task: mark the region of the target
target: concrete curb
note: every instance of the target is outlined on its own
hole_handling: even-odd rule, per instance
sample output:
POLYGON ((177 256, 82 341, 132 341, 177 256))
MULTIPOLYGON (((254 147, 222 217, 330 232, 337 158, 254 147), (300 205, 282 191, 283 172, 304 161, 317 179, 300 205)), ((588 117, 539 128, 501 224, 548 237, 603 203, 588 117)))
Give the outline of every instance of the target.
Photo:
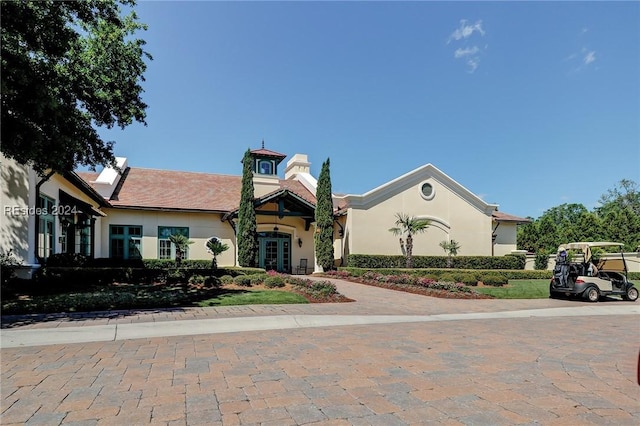
POLYGON ((599 306, 568 307, 477 313, 422 315, 284 315, 188 320, 121 324, 22 330, 12 329, 0 329, 0 348, 6 348, 123 340, 186 335, 201 335, 250 331, 358 325, 470 320, 538 317, 555 317, 617 315, 640 315, 640 306, 599 306))

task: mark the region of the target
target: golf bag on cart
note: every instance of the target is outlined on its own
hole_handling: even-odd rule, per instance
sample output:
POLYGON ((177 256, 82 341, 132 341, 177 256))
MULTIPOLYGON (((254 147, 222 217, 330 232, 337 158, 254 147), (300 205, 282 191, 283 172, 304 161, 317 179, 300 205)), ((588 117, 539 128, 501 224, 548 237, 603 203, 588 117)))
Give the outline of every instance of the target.
POLYGON ((563 247, 559 247, 559 252, 556 258, 556 263, 554 269, 554 278, 557 286, 568 287, 568 280, 570 268, 569 259, 566 251, 563 247))

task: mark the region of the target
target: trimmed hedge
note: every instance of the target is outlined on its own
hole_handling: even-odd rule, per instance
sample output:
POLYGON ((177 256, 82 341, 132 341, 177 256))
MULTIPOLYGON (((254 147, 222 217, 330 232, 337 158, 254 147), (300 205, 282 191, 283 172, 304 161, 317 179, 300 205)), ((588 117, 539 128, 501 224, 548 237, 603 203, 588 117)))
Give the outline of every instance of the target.
MULTIPOLYGON (((173 259, 128 259, 98 258, 92 259, 80 254, 72 254, 62 253, 50 256, 47 260, 45 266, 52 267, 78 267, 83 266, 87 267, 110 268, 170 269, 179 267, 173 259)), ((212 259, 183 259, 179 268, 194 269, 212 269, 212 259)), ((263 270, 259 268, 239 268, 247 271, 243 273, 255 273, 263 270)), ((218 268, 221 269, 240 269, 231 267, 229 268, 218 268)))
MULTIPOLYGON (((497 270, 508 269, 517 270, 519 269, 524 270, 526 262, 526 256, 522 255, 506 255, 504 256, 456 256, 451 258, 451 269, 486 269, 497 270)), ((399 255, 373 255, 351 254, 347 256, 347 267, 375 269, 380 268, 403 268, 406 263, 406 257, 399 255)), ((413 260, 414 268, 447 268, 448 256, 413 256, 413 260)))
MULTIPOLYGON (((256 268, 242 268, 238 267, 220 268, 213 270, 209 267, 183 267, 177 268, 168 265, 175 264, 172 260, 164 263, 149 262, 149 267, 97 267, 93 266, 71 267, 46 266, 38 272, 36 281, 40 284, 56 288, 81 288, 87 285, 100 284, 108 284, 116 282, 125 283, 142 283, 165 282, 172 283, 187 282, 194 276, 218 278, 224 276, 229 276, 233 277, 250 275, 258 273, 264 273, 264 269, 256 268)), ((196 266, 201 265, 197 261, 193 261, 190 265, 196 266)), ((207 282, 215 283, 219 280, 207 280, 207 282)))
MULTIPOLYGON (((373 270, 378 273, 386 275, 392 275, 405 274, 434 279, 439 280, 443 278, 454 278, 458 281, 464 282, 471 275, 479 281, 484 281, 483 277, 489 274, 495 274, 496 270, 462 269, 455 270, 448 268, 433 269, 429 268, 419 269, 415 268, 411 269, 401 268, 378 268, 373 270)), ((498 273, 508 279, 550 279, 553 273, 552 271, 528 270, 500 270, 498 273)), ((362 268, 341 267, 338 271, 345 271, 354 276, 361 276, 367 272, 372 271, 372 269, 362 268)))

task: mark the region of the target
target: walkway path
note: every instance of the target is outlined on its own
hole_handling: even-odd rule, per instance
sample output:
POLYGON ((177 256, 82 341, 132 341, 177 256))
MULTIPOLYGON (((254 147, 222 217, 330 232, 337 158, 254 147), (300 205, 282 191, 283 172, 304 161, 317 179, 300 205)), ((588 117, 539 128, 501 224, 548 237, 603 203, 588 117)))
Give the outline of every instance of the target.
POLYGON ((510 425, 515 424, 640 424, 640 393, 636 373, 640 336, 638 303, 615 301, 595 304, 562 300, 473 300, 437 299, 334 280, 340 292, 357 302, 334 304, 256 306, 85 314, 43 317, 2 317, 2 345, 1 424, 80 424, 135 425, 140 424, 235 425, 361 424, 365 425, 426 424, 510 425))

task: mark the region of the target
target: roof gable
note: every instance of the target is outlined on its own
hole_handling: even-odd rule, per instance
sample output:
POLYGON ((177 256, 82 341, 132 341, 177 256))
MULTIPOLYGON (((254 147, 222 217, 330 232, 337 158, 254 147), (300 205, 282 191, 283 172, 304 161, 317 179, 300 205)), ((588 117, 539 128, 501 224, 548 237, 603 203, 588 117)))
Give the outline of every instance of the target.
MULTIPOLYGON (((306 219, 313 219, 315 212, 315 203, 308 200, 309 197, 301 195, 289 188, 282 187, 272 192, 264 195, 254 200, 254 207, 260 207, 270 203, 277 203, 279 206, 278 213, 284 216, 299 216, 306 219)), ((239 211, 239 207, 229 212, 223 216, 222 220, 226 220, 237 217, 239 211)), ((256 210, 256 214, 266 214, 262 211, 256 210)))
POLYGON ((367 209, 386 199, 392 195, 403 191, 421 182, 428 178, 434 179, 460 197, 479 210, 486 214, 490 214, 497 209, 497 205, 487 203, 433 165, 429 163, 413 170, 361 195, 349 194, 342 196, 343 200, 347 203, 348 207, 367 209))

